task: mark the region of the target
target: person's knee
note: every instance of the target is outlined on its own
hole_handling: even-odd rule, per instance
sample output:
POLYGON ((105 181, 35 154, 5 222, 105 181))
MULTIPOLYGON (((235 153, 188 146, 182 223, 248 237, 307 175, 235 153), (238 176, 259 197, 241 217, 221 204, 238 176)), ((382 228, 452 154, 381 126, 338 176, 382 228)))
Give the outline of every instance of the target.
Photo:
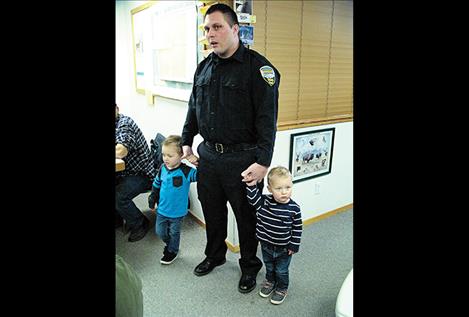
POLYGON ((289 272, 288 267, 284 268, 286 267, 279 267, 277 266, 275 270, 277 275, 282 276, 288 277, 289 272))
POLYGON ((132 199, 125 190, 117 190, 116 188, 116 204, 123 204, 127 203, 132 199))
POLYGON ((120 196, 116 194, 115 204, 116 209, 119 210, 126 209, 126 207, 128 204, 128 200, 127 200, 122 196, 120 196))
POLYGON ((277 263, 276 268, 275 266, 276 272, 276 274, 283 276, 284 276, 288 277, 289 271, 289 265, 287 263, 283 262, 284 263, 277 263))
POLYGON ((117 210, 126 210, 126 212, 129 208, 129 206, 132 202, 132 200, 127 198, 124 196, 120 196, 116 195, 116 199, 115 201, 117 210))
POLYGON ((155 229, 157 235, 161 238, 163 238, 165 236, 163 227, 158 225, 157 225, 155 229))
POLYGON ((169 235, 172 237, 176 237, 180 235, 180 231, 173 228, 169 231, 169 235))

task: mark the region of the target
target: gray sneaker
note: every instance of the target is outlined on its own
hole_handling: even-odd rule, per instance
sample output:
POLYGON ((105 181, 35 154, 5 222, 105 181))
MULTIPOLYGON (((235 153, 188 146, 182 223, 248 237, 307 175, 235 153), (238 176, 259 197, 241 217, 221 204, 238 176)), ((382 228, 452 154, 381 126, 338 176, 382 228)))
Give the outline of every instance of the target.
POLYGON ((271 301, 272 304, 276 304, 277 305, 282 303, 287 295, 287 290, 280 291, 276 289, 272 296, 270 301, 271 301))
POLYGON ((259 294, 262 297, 268 297, 273 291, 275 287, 274 283, 269 282, 268 280, 264 280, 264 281, 262 284, 259 294))

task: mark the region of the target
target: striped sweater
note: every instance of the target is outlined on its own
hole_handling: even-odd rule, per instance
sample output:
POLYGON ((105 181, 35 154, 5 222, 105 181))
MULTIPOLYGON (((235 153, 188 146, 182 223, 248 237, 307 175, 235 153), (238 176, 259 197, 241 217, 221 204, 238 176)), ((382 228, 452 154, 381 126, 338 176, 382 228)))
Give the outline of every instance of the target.
POLYGON ((276 202, 272 195, 262 195, 256 185, 251 186, 247 186, 247 197, 250 204, 255 207, 257 219, 256 230, 257 239, 262 242, 266 242, 275 245, 285 246, 294 252, 298 252, 302 233, 302 220, 300 208, 292 199, 286 204, 276 202))

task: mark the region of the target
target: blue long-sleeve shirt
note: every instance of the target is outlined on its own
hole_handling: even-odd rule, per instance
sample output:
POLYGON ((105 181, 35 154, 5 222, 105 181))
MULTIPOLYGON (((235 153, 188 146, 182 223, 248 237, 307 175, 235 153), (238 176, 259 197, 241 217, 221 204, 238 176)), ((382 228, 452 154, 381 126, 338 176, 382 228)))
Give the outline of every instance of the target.
POLYGON ((159 191, 159 199, 157 212, 162 215, 171 218, 178 218, 186 215, 188 211, 188 196, 191 182, 197 182, 197 170, 182 163, 179 167, 178 167, 169 171, 163 163, 161 166, 161 171, 155 178, 152 186, 154 191, 159 191))
POLYGON ((298 252, 302 233, 302 219, 299 205, 292 200, 285 204, 276 202, 272 195, 262 195, 256 185, 251 186, 247 186, 247 196, 249 203, 255 207, 257 219, 256 228, 256 234, 258 241, 265 242, 275 245, 285 246, 294 252, 298 252))

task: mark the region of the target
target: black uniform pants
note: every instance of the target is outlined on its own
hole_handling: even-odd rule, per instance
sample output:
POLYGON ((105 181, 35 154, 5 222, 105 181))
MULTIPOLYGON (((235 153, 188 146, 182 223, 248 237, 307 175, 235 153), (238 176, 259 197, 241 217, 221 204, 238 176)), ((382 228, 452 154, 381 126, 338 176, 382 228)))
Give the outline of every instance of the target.
MULTIPOLYGON (((241 172, 255 162, 255 150, 249 150, 231 153, 219 153, 209 148, 202 142, 198 148, 199 159, 197 188, 198 196, 202 206, 206 225, 207 244, 205 250, 205 254, 208 258, 216 261, 225 259, 227 248, 225 241, 227 234, 227 200, 230 204, 236 218, 239 240, 241 257, 239 263, 242 273, 256 275, 262 266, 261 260, 256 256, 258 243, 255 233, 256 229, 256 217, 254 208, 248 202, 246 195, 246 186, 242 179, 241 172)), ((264 183, 260 183, 260 191, 264 183)))

